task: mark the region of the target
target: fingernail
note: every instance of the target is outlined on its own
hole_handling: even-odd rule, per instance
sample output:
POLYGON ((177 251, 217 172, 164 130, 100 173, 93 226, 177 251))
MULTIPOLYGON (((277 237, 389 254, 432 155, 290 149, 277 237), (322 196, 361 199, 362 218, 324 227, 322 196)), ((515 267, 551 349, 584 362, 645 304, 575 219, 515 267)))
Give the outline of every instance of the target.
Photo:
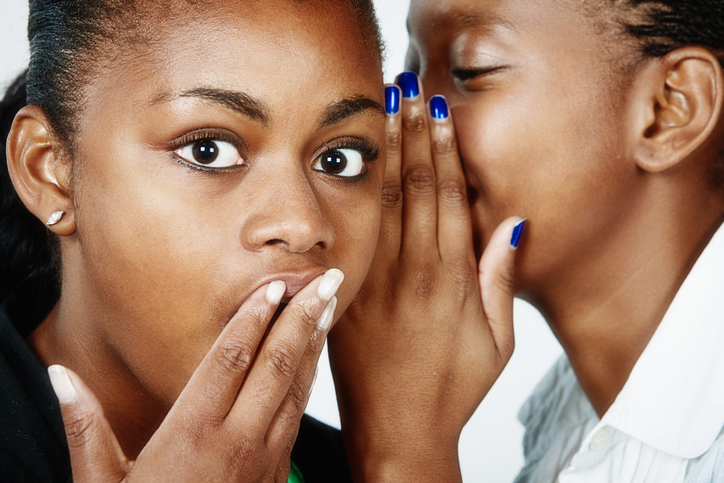
POLYGON ((338 269, 329 269, 324 275, 320 281, 318 287, 318 295, 324 300, 328 301, 335 295, 344 278, 344 274, 338 269))
POLYGON ((385 88, 385 100, 386 110, 387 114, 395 114, 399 111, 400 91, 397 86, 389 86, 385 88))
POLYGON ((525 219, 516 224, 513 230, 510 244, 513 248, 517 248, 524 229, 525 219))
POLYGON ((419 90, 418 79, 415 73, 411 72, 403 72, 398 78, 398 83, 402 92, 402 96, 405 98, 411 98, 419 96, 419 90))
POLYGON ((437 95, 430 98, 430 108, 431 116, 435 119, 447 119, 449 114, 448 109, 447 103, 444 97, 437 95))
POLYGON ((285 282, 281 281, 274 281, 269 284, 266 293, 266 297, 269 303, 273 305, 277 305, 281 300, 286 290, 286 286, 285 282))
POLYGON ((66 368, 60 365, 52 365, 48 368, 48 372, 51 384, 60 404, 65 404, 74 400, 77 395, 66 368))
POLYGON ((333 319, 337 303, 336 297, 332 297, 327 306, 320 317, 317 322, 317 327, 321 330, 326 331, 331 326, 333 319))

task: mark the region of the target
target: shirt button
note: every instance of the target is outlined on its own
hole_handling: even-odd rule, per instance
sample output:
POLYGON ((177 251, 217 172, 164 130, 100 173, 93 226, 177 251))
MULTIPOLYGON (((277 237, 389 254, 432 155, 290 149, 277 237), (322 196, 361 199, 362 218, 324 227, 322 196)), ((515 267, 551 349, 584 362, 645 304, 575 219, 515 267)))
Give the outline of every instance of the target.
POLYGON ((589 447, 591 451, 596 452, 600 451, 605 448, 608 442, 609 438, 609 434, 607 430, 603 428, 596 433, 592 439, 589 447))

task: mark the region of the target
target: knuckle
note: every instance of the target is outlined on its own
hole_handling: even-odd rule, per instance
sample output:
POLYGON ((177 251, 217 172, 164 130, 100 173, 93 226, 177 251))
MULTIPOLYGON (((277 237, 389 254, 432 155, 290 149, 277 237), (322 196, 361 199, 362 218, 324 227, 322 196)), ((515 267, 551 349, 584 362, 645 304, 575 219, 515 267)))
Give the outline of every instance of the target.
POLYGON ((388 208, 397 208, 401 206, 403 202, 403 193, 402 188, 398 183, 393 185, 387 185, 383 186, 382 191, 382 206, 388 208))
POLYGON ((416 166, 409 169, 405 175, 405 188, 415 191, 420 191, 424 192, 433 190, 435 185, 435 178, 432 166, 422 165, 416 166))
POLYGON ((426 123, 425 116, 422 111, 416 109, 415 111, 404 117, 402 123, 405 130, 412 133, 420 133, 424 131, 426 127, 426 123))
POLYGON ((477 293, 477 272, 467 259, 459 258, 449 262, 448 267, 448 271, 451 285, 455 288, 456 293, 460 294, 461 296, 466 297, 471 293, 477 293))
POLYGON ((296 365, 296 358, 294 355, 294 351, 288 347, 283 345, 276 345, 268 348, 268 359, 271 370, 276 374, 285 377, 291 377, 295 373, 296 365))
POLYGON ((417 269, 416 273, 413 279, 413 289, 418 298, 427 299, 431 297, 434 292, 436 283, 436 279, 434 271, 430 266, 426 265, 417 269))
POLYGON ((301 414, 305 409, 309 392, 306 388, 301 385, 296 379, 292 383, 288 392, 289 396, 294 408, 301 414))
POLYGON ((445 136, 445 137, 434 139, 432 142, 432 147, 433 151, 439 154, 444 155, 453 154, 457 152, 457 144, 455 138, 450 136, 445 136))
POLYGON ((447 179, 439 182, 437 187, 438 191, 438 195, 441 199, 455 203, 467 202, 467 187, 463 182, 455 179, 447 179))
POLYGON ((91 442, 93 437, 100 429, 100 422, 91 412, 83 412, 76 415, 71 419, 65 422, 65 428, 68 444, 70 449, 79 449, 83 448, 91 442))
POLYGON ((388 130, 386 133, 386 145, 389 152, 395 152, 399 151, 401 145, 402 137, 400 132, 396 130, 388 130))
POLYGON ((498 289, 506 293, 511 293, 514 289, 515 279, 513 269, 509 268, 502 271, 495 278, 498 289))
POLYGON ((321 315, 318 301, 315 299, 306 299, 287 307, 286 311, 290 309, 295 320, 300 320, 305 325, 316 325, 317 319, 321 315))
POLYGON ((219 347, 217 351, 218 359, 222 366, 227 370, 234 373, 247 371, 253 361, 254 352, 245 341, 241 341, 236 339, 232 339, 223 342, 219 347))

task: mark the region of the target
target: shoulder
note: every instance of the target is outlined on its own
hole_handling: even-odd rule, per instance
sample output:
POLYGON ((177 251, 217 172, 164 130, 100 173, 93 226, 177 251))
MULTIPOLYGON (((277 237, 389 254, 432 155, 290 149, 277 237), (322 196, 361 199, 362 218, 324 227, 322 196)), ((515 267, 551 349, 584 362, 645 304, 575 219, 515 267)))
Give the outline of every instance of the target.
POLYGON ((0 305, 0 473, 3 481, 13 482, 18 481, 68 482, 71 476, 70 460, 59 408, 43 367, 11 324, 0 305))
POLYGON ((346 456, 343 445, 340 431, 325 424, 305 414, 301 421, 299 432, 292 454, 292 460, 302 473, 305 483, 343 483, 352 481, 346 456))

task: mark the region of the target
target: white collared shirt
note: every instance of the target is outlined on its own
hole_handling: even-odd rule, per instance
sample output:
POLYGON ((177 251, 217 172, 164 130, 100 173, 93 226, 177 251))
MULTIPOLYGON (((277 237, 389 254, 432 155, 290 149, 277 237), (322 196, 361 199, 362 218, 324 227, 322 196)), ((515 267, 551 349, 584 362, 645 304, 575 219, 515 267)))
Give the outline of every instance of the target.
POLYGON ((724 227, 713 237, 682 285, 651 340, 635 365, 625 385, 605 415, 599 419, 579 384, 565 355, 561 358, 539 384, 520 411, 519 418, 526 428, 524 440, 525 464, 515 483, 610 483, 614 482, 683 483, 724 481, 724 322, 724 227))

